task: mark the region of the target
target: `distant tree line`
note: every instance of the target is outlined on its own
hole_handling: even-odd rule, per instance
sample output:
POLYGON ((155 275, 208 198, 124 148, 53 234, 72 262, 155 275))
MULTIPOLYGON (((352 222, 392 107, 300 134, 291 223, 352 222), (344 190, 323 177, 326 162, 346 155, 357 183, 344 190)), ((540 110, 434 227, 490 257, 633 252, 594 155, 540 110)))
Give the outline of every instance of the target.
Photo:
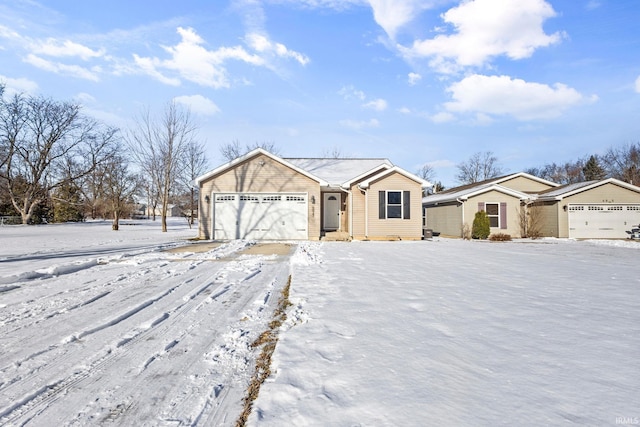
POLYGON ((80 105, 72 102, 58 101, 40 96, 18 94, 5 98, 4 86, 0 84, 0 216, 18 217, 22 224, 36 224, 46 222, 82 221, 86 219, 107 218, 112 219, 112 228, 118 231, 120 218, 133 217, 143 204, 155 219, 156 207, 161 206, 162 229, 166 232, 169 203, 181 207, 192 225, 197 203, 197 195, 193 185, 194 179, 205 172, 208 165, 203 146, 197 139, 196 127, 188 112, 170 102, 157 118, 147 110, 137 118, 132 129, 124 131, 104 124, 83 114, 80 105))
MULTIPOLYGON (((579 159, 559 164, 552 162, 539 167, 526 168, 523 172, 560 184, 568 184, 610 178, 614 178, 640 186, 640 143, 629 143, 620 146, 608 148, 603 155, 588 155, 579 159)), ((456 178, 462 185, 475 183, 498 177, 505 173, 503 168, 499 164, 497 157, 491 151, 475 153, 467 160, 458 164, 456 178)))

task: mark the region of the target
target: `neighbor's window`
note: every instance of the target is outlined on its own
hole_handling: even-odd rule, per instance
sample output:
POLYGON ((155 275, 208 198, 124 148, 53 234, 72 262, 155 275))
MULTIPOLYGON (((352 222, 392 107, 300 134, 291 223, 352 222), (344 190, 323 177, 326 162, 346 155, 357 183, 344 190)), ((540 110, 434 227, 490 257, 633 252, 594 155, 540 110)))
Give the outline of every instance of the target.
POLYGON ((499 221, 500 217, 499 212, 499 204, 497 203, 485 203, 485 210, 490 221, 490 227, 495 227, 495 228, 499 227, 499 221))
POLYGON ((379 192, 379 219, 410 219, 410 191, 383 191, 385 190, 379 192))

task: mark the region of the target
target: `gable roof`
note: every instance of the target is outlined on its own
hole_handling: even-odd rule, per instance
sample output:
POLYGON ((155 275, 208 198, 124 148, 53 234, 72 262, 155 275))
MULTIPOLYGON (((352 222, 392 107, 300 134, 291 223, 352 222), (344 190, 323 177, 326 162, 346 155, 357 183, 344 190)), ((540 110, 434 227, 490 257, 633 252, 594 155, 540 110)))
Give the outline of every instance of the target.
POLYGON ((419 183, 423 187, 429 187, 433 184, 397 166, 384 170, 377 174, 359 183, 359 188, 365 189, 369 187, 371 183, 387 176, 393 173, 398 173, 406 177, 419 183))
POLYGON ((456 201, 461 202, 466 201, 470 198, 491 191, 495 191, 515 197, 521 200, 526 200, 531 198, 532 196, 526 193, 511 189, 494 183, 490 182, 478 185, 471 185, 455 188, 447 192, 443 192, 430 195, 427 196, 422 199, 423 204, 433 204, 456 201))
POLYGON ((617 185, 635 192, 640 193, 640 187, 636 186, 614 178, 607 178, 609 179, 588 181, 570 184, 547 190, 540 193, 537 200, 562 200, 563 198, 571 196, 581 192, 590 190, 609 183, 617 185))
POLYGON ((286 158, 287 161, 301 169, 313 174, 326 182, 329 186, 338 187, 360 177, 360 179, 378 170, 391 168, 393 165, 388 159, 376 158, 286 158))
POLYGON ((196 184, 200 184, 201 182, 221 173, 251 158, 261 154, 270 158, 275 161, 280 163, 313 180, 318 182, 321 186, 329 184, 322 179, 302 169, 286 160, 275 155, 261 148, 256 148, 248 153, 220 166, 209 172, 202 175, 195 179, 196 184))
POLYGON ((397 172, 419 183, 424 187, 432 186, 430 183, 392 164, 388 159, 378 158, 346 158, 342 159, 328 158, 281 158, 261 148, 257 148, 240 157, 220 166, 209 172, 198 177, 195 181, 198 185, 202 182, 228 170, 245 161, 259 155, 264 155, 319 183, 322 187, 339 187, 346 188, 370 175, 375 174, 372 178, 366 180, 367 184, 373 180, 382 178, 389 173, 397 172))
POLYGON ((554 187, 560 186, 561 185, 535 176, 524 172, 518 172, 520 173, 515 173, 492 178, 477 182, 469 184, 465 184, 460 186, 444 190, 437 194, 456 193, 468 189, 485 186, 489 184, 500 184, 506 181, 520 177, 522 177, 554 187))
POLYGON ((509 180, 517 178, 522 177, 554 187, 560 186, 560 184, 551 181, 529 174, 525 172, 516 173, 500 177, 494 178, 488 181, 499 184, 509 180))

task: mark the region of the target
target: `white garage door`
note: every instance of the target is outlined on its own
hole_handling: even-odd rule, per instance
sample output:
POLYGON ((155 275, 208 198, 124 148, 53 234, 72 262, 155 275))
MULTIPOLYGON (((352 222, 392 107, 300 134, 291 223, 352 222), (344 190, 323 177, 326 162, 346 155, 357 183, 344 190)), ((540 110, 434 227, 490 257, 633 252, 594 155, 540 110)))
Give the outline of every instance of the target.
POLYGON ((569 237, 574 238, 611 238, 616 239, 629 237, 628 231, 640 222, 640 205, 620 204, 568 204, 569 230, 569 237))
POLYGON ((213 196, 214 239, 267 239, 271 240, 292 239, 308 239, 308 218, 307 193, 218 193, 213 196))

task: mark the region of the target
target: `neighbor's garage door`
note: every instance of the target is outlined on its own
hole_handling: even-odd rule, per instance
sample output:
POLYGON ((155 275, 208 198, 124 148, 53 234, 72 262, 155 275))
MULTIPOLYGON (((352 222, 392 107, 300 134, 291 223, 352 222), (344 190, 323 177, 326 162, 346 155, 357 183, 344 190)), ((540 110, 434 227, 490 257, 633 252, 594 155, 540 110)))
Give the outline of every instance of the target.
POLYGON ((627 233, 632 227, 640 222, 640 205, 618 204, 569 204, 568 209, 569 237, 574 238, 626 238, 630 236, 627 233))
POLYGON ((308 239, 307 227, 308 221, 307 193, 218 193, 213 196, 214 234, 214 239, 308 239))

